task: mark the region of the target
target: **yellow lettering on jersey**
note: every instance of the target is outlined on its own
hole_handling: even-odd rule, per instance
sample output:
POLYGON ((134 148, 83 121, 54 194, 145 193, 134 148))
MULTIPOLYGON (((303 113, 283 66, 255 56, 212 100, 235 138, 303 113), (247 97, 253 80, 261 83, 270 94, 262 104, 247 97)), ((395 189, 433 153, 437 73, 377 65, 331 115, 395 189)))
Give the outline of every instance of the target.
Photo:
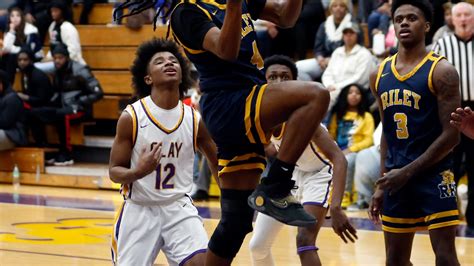
POLYGON ((242 38, 243 38, 251 32, 253 31, 253 28, 251 22, 251 18, 250 14, 242 14, 242 20, 244 21, 245 25, 245 26, 242 30, 242 38))
POLYGON ((403 99, 399 98, 400 89, 395 89, 395 93, 393 94, 395 94, 394 103, 392 104, 397 105, 402 105, 402 100, 403 99))
POLYGON ((414 92, 412 92, 412 96, 414 100, 414 108, 418 110, 419 110, 419 102, 421 98, 421 95, 418 94, 414 92))
POLYGON ((388 108, 388 92, 383 92, 385 93, 382 93, 380 97, 382 102, 382 109, 385 110, 386 108, 387 106, 388 108))
POLYGON ((413 93, 409 90, 403 90, 403 105, 410 107, 412 106, 412 104, 409 98, 412 94, 413 93))
POLYGON ((392 89, 387 92, 383 92, 380 96, 380 99, 382 104, 382 108, 384 111, 387 107, 403 105, 408 107, 412 107, 419 110, 419 102, 422 96, 410 90, 404 89, 392 89))
POLYGON ((395 92, 395 90, 390 90, 389 93, 389 101, 388 106, 392 106, 394 105, 393 101, 395 92))

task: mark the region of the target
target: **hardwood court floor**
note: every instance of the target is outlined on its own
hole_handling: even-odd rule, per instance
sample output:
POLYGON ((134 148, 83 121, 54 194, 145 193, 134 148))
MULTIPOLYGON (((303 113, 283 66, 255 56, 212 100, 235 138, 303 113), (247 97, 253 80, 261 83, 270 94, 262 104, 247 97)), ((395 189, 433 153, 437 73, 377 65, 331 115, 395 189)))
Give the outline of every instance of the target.
MULTIPOLYGON (((116 191, 81 190, 75 189, 22 186, 18 196, 13 196, 11 185, 2 184, 0 188, 0 265, 110 265, 110 236, 115 213, 122 200, 116 191)), ((365 217, 365 213, 350 214, 357 226, 359 239, 356 244, 344 244, 332 231, 331 227, 323 227, 317 244, 320 249, 319 254, 324 265, 384 265, 383 235, 365 217)), ((285 227, 278 236, 273 248, 274 257, 277 265, 299 265, 299 260, 295 253, 295 228, 285 227)), ((434 265, 434 258, 427 234, 417 234, 411 258, 414 265, 434 265)), ((205 217, 204 222, 207 231, 210 235, 218 222, 219 204, 215 201, 197 203, 201 215, 205 217)), ((462 265, 474 265, 474 238, 458 237, 456 241, 458 256, 462 265)), ((233 265, 251 265, 248 247, 249 234, 233 265)), ((157 265, 167 265, 166 260, 161 253, 156 262, 157 265)))

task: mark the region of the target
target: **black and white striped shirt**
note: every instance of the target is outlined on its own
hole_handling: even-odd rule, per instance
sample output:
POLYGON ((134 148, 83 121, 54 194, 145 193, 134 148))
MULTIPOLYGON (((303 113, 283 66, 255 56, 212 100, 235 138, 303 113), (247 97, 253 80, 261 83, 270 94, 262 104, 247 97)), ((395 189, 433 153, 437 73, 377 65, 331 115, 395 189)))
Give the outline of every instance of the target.
POLYGON ((438 54, 446 57, 449 62, 454 65, 460 77, 460 83, 461 101, 474 101, 474 73, 473 62, 474 58, 473 47, 474 49, 473 37, 469 40, 467 42, 462 40, 453 34, 440 39, 432 49, 438 54))

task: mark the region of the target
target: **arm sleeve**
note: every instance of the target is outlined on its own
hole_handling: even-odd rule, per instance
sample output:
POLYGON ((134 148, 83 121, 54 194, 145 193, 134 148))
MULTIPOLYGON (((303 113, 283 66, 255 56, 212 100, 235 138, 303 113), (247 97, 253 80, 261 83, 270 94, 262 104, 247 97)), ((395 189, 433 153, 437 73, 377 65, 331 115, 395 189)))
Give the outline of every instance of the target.
POLYGON ((246 0, 248 3, 248 9, 252 19, 255 20, 259 19, 260 15, 262 12, 264 8, 267 1, 268 0, 246 0))
POLYGON ((17 53, 20 51, 20 47, 14 45, 14 43, 16 39, 16 34, 8 31, 5 35, 4 39, 3 50, 9 53, 17 53))
POLYGON ((79 99, 79 104, 84 105, 89 105, 97 101, 103 97, 103 92, 101 87, 98 81, 92 74, 90 70, 87 66, 83 66, 78 72, 78 75, 85 79, 87 85, 85 89, 86 94, 81 96, 79 99))
POLYGON ((350 145, 349 150, 353 152, 357 152, 361 150, 369 147, 373 145, 374 122, 372 116, 370 113, 366 112, 359 132, 363 135, 362 140, 358 141, 351 146, 350 145))
POLYGON ((81 60, 78 60, 81 49, 80 41, 78 32, 77 30, 72 24, 68 23, 63 23, 61 26, 61 37, 63 42, 67 47, 71 59, 72 59, 79 62, 81 60))
POLYGON ((322 23, 319 27, 315 39, 314 52, 315 56, 325 56, 326 53, 324 47, 324 43, 326 38, 325 27, 325 23, 322 23))
POLYGON ((8 95, 3 97, 9 97, 6 100, 3 110, 0 110, 0 128, 3 129, 7 129, 12 128, 18 119, 17 115, 21 113, 22 104, 20 98, 17 97, 15 92, 15 95, 8 95))
POLYGON ((171 28, 174 34, 182 45, 188 48, 195 50, 203 50, 203 43, 205 36, 210 29, 216 26, 212 20, 201 10, 196 6, 192 4, 188 4, 184 3, 179 5, 174 11, 172 15, 170 20, 171 28))

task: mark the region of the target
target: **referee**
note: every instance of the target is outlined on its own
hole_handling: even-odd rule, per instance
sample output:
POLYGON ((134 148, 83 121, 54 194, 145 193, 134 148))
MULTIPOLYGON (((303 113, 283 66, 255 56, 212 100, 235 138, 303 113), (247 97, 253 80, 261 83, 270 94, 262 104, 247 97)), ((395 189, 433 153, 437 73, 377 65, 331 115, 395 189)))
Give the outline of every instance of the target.
MULTIPOLYGON (((454 65, 458 72, 460 77, 460 88, 463 107, 467 106, 474 107, 474 70, 473 66, 474 54, 473 48, 474 22, 474 6, 464 1, 453 6, 452 10, 453 22, 455 29, 454 34, 438 40, 433 50, 440 55, 444 56, 454 65)), ((468 204, 466 212, 466 219, 468 227, 466 231, 466 235, 474 235, 474 140, 468 138, 462 134, 461 142, 454 150, 455 161, 454 168, 456 181, 462 176, 461 168, 463 155, 465 154, 465 167, 468 177, 468 204)))

